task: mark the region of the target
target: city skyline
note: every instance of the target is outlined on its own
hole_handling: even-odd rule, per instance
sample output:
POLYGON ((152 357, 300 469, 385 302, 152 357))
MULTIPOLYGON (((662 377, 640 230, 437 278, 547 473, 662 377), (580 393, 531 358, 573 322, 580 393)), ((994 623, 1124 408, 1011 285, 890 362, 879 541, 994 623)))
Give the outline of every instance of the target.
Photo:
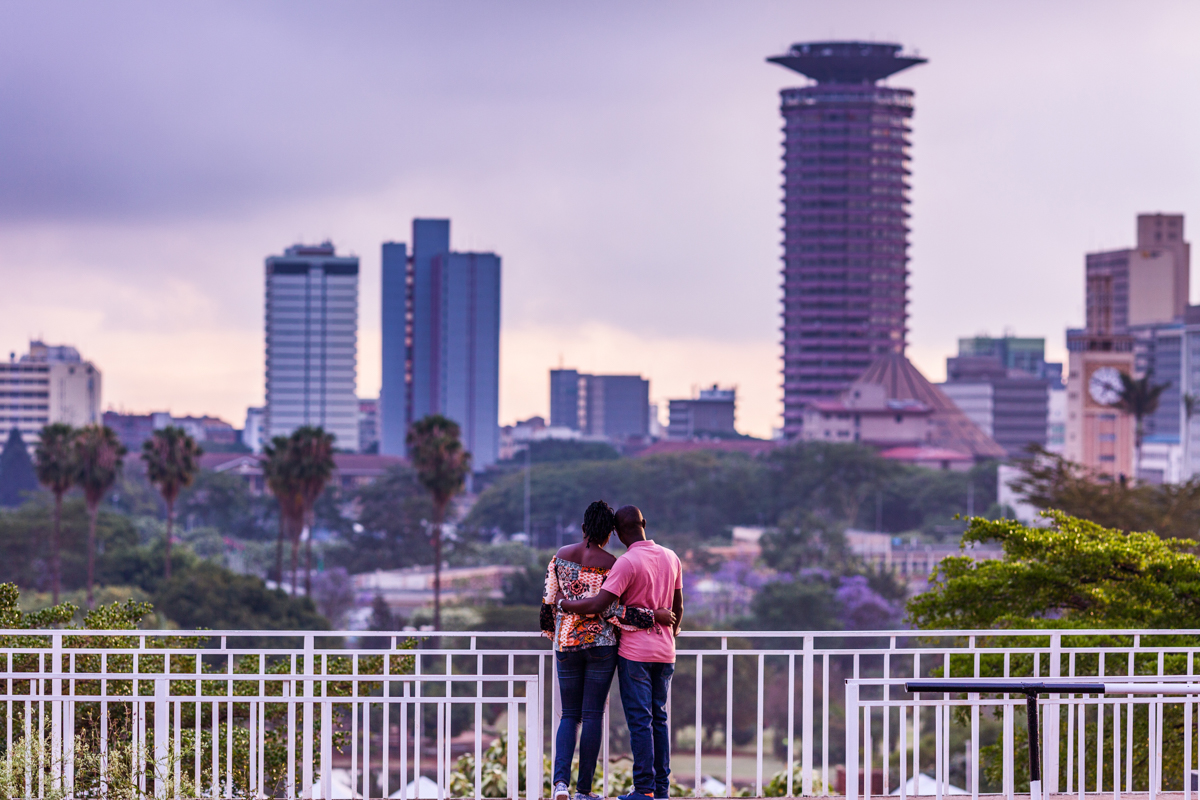
POLYGON ((0 258, 8 291, 0 300, 0 339, 12 351, 34 338, 74 344, 105 372, 105 406, 240 418, 262 400, 261 256, 294 242, 330 239, 362 260, 359 396, 374 397, 379 385, 379 246, 413 217, 453 217, 465 235, 460 247, 505 254, 501 423, 546 412, 546 371, 561 362, 589 372, 642 373, 652 381, 655 401, 688 394, 693 385, 739 385, 739 427, 760 436, 779 423, 779 90, 796 81, 763 59, 797 42, 842 38, 903 42, 932 61, 890 82, 916 91, 909 356, 934 381, 959 337, 1011 329, 1047 339, 1047 359, 1065 358, 1064 330, 1085 322, 1078 278, 1085 254, 1125 245, 1134 214, 1159 211, 1194 215, 1197 149, 1187 136, 1196 110, 1189 81, 1200 59, 1186 39, 1200 12, 1181 4, 1061 6, 1009 4, 1003 11, 924 4, 763 4, 750 10, 718 5, 623 6, 623 14, 516 4, 505 14, 471 3, 401 9, 365 5, 344 14, 308 5, 183 7, 175 11, 121 3, 61 16, 53 8, 7 7, 0 19, 23 35, 0 58, 5 70, 24 79, 0 89, 0 106, 15 123, 0 134, 8 158, 0 191, 0 258), (314 53, 305 65, 280 56, 298 50, 314 53), (411 43, 396 49, 397 30, 411 43))

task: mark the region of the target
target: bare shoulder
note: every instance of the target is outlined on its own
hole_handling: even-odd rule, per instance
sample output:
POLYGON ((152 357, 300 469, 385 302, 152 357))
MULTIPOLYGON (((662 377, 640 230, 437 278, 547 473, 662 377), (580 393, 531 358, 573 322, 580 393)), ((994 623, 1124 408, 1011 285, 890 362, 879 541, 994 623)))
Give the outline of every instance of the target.
POLYGON ((573 543, 575 544, 566 545, 559 549, 556 554, 556 558, 579 563, 580 551, 582 547, 582 543, 573 543))

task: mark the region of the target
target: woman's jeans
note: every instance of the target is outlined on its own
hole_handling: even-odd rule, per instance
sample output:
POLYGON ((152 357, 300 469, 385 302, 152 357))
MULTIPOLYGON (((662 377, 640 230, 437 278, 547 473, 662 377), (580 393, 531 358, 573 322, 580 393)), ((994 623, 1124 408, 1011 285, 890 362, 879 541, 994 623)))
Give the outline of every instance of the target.
POLYGON ((583 794, 591 793, 597 758, 601 746, 605 705, 616 664, 616 646, 600 646, 573 651, 556 652, 556 656, 562 715, 557 734, 553 781, 569 784, 576 735, 582 725, 579 744, 580 758, 576 791, 583 794))

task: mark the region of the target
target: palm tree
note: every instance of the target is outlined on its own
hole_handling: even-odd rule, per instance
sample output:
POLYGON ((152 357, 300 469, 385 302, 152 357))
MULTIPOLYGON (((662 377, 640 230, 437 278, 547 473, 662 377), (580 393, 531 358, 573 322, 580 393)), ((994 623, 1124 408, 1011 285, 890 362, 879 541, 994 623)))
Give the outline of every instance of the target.
POLYGON ((165 547, 165 579, 169 580, 171 576, 171 546, 176 501, 181 490, 192 483, 198 468, 196 459, 203 451, 183 428, 169 426, 155 431, 149 439, 144 442, 141 456, 147 467, 147 476, 150 482, 158 487, 167 508, 167 523, 165 547))
POLYGON ((263 450, 267 457, 264 470, 268 485, 280 504, 281 516, 281 536, 277 545, 277 573, 282 574, 282 537, 285 526, 292 545, 292 594, 296 593, 300 542, 307 530, 305 592, 311 594, 311 529, 316 503, 332 475, 334 468, 333 452, 334 436, 315 426, 303 426, 287 437, 277 437, 263 450))
POLYGON ((54 494, 54 508, 50 566, 53 603, 58 605, 61 579, 60 557, 61 525, 63 496, 74 485, 76 477, 74 441, 77 433, 71 426, 64 423, 53 423, 43 427, 35 451, 35 469, 38 481, 54 494))
POLYGON ((312 529, 315 523, 315 506, 331 477, 335 467, 333 453, 335 436, 325 432, 321 427, 303 426, 291 435, 293 455, 296 459, 296 470, 299 481, 303 508, 303 529, 308 535, 304 537, 306 551, 305 594, 311 597, 312 543, 312 529))
POLYGON ((295 460, 291 455, 291 442, 288 437, 278 436, 263 448, 264 460, 263 464, 264 476, 268 487, 277 500, 280 510, 280 521, 276 552, 276 585, 282 587, 283 543, 285 538, 293 542, 292 594, 296 589, 296 561, 295 542, 299 537, 298 531, 303 526, 304 510, 302 487, 295 468, 295 460))
POLYGON ((449 503, 462 490, 471 465, 471 454, 463 449, 459 424, 441 415, 429 415, 412 424, 407 434, 406 443, 409 456, 421 483, 429 492, 434 506, 433 544, 434 552, 434 630, 440 630, 440 584, 442 529, 449 503))
POLYGON ((1145 417, 1152 415, 1158 408, 1161 394, 1171 383, 1155 384, 1151 382, 1153 372, 1147 372, 1141 379, 1135 379, 1124 372, 1120 373, 1122 385, 1121 397, 1116 404, 1119 408, 1135 418, 1135 463, 1133 468, 1135 478, 1140 467, 1144 432, 1143 424, 1145 417))
POLYGON ((94 422, 78 431, 74 441, 76 483, 83 490, 89 519, 87 547, 87 601, 90 609, 94 604, 93 593, 95 569, 95 538, 99 506, 104 497, 114 484, 121 470, 126 449, 111 428, 94 422))

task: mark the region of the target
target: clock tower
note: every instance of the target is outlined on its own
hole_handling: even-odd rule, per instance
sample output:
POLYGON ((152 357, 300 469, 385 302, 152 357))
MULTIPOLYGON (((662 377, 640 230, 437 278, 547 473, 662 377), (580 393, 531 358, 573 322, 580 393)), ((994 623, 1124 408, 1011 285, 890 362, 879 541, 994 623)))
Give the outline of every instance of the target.
POLYGON ((1066 427, 1065 457, 1086 467, 1093 472, 1119 479, 1123 476, 1130 479, 1134 477, 1134 444, 1135 424, 1133 418, 1119 408, 1122 386, 1122 375, 1134 375, 1134 342, 1131 336, 1110 334, 1102 335, 1090 334, 1083 331, 1069 331, 1068 336, 1068 361, 1067 396, 1068 415, 1066 427))

